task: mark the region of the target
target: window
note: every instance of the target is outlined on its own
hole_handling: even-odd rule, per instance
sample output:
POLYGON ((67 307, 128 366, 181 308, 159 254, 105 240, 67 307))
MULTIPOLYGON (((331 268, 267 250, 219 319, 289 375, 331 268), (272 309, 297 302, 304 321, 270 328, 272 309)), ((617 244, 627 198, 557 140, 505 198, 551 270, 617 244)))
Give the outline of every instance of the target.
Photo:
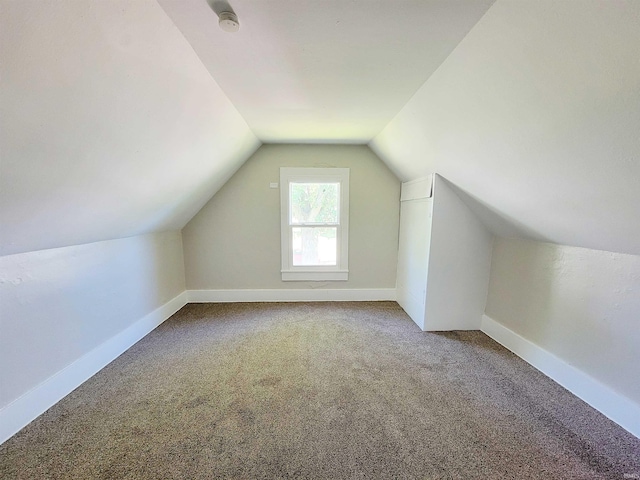
POLYGON ((348 223, 349 201, 349 168, 298 168, 280 167, 281 207, 282 281, 335 280, 348 280, 348 223))

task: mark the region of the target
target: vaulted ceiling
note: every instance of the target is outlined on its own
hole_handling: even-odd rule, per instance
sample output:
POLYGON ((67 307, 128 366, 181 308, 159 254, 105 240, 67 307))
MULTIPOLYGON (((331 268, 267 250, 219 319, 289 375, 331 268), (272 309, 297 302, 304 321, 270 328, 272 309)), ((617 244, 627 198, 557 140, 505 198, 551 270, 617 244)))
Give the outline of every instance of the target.
POLYGON ((258 146, 260 142, 156 1, 129 0, 57 1, 52 2, 0 0, 0 35, 2 88, 0 205, 1 255, 131 236, 149 232, 181 228, 211 197, 258 146))
POLYGON ((444 175, 496 233, 640 255, 640 2, 633 0, 584 0, 580 2, 489 0, 231 0, 231 5, 221 0, 98 0, 49 2, 0 0, 1 110, 0 121, 0 255, 182 228, 262 142, 368 143, 404 181, 436 171, 444 175), (234 9, 240 20, 240 31, 232 35, 218 29, 216 10, 234 9))
POLYGON ((231 0, 232 5, 221 1, 211 1, 211 6, 204 0, 159 0, 160 4, 183 34, 214 78, 257 136, 264 142, 294 142, 367 143, 382 129, 439 66, 495 0, 406 0, 390 2, 386 0, 231 0), (241 30, 231 35, 219 29, 216 11, 232 9, 238 16, 241 30))
POLYGON ((405 180, 436 171, 449 179, 490 228, 501 236, 522 236, 554 243, 640 255, 640 1, 586 0, 574 2, 551 0, 520 1, 498 0, 445 61, 370 145, 405 180))

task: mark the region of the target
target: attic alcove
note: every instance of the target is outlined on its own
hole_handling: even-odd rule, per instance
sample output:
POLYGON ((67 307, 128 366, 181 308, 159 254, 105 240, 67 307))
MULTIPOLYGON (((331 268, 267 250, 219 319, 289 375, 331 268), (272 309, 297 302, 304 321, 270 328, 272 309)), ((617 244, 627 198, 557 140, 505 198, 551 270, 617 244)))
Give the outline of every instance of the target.
MULTIPOLYGON (((11 436, 189 302, 266 300, 395 299, 397 266, 400 301, 423 330, 479 328, 629 430, 640 436, 640 185, 640 63, 638 59, 640 2, 634 0, 573 2, 488 0, 403 2, 403 15, 389 16, 386 2, 338 2, 342 23, 331 22, 336 11, 319 2, 237 1, 244 28, 230 36, 215 26, 215 15, 230 7, 226 1, 164 0, 145 2, 87 0, 83 2, 0 2, 3 125, 0 129, 0 386, 0 442, 11 436), (306 150, 317 152, 326 148, 296 143, 355 144, 364 179, 351 221, 350 280, 339 288, 281 285, 278 194, 269 187, 287 149, 293 167, 306 150), (397 265, 400 182, 434 172, 428 196, 403 201, 402 256, 397 265), (495 234, 488 296, 486 288, 490 238, 480 220, 495 234), (273 152, 252 170, 244 163, 259 149, 273 152), (274 175, 260 175, 268 165, 274 175)), ((331 158, 342 157, 346 147, 332 146, 331 158)))

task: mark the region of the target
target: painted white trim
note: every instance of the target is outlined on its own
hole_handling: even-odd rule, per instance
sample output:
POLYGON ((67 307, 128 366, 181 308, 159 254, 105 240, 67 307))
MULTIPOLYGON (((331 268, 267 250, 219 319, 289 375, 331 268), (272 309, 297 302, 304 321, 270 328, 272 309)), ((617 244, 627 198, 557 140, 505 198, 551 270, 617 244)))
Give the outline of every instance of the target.
POLYGON ((640 438, 640 405, 613 390, 582 371, 568 364, 563 360, 497 322, 486 315, 482 315, 481 331, 517 355, 584 401, 635 436, 640 438))
POLYGON ((301 281, 348 280, 349 192, 350 168, 280 167, 280 178, 281 244, 281 269, 283 281, 301 281), (296 182, 310 183, 327 182, 339 184, 339 209, 338 224, 318 224, 292 223, 290 212, 290 192, 291 184, 296 182), (336 256, 337 264, 332 266, 293 266, 293 239, 292 228, 305 227, 320 227, 324 226, 336 229, 336 256), (321 271, 326 275, 317 275, 321 271))
POLYGON ((336 271, 321 271, 301 270, 299 271, 296 270, 292 271, 281 271, 282 281, 348 281, 348 270, 336 271))
POLYGON ((402 183, 401 188, 401 196, 400 200, 401 202, 432 197, 434 175, 432 174, 425 177, 402 183))
POLYGON ((325 301, 396 301, 396 288, 380 288, 378 289, 258 289, 214 290, 188 290, 188 302, 195 303, 258 302, 290 302, 325 301))
POLYGON ((187 303, 187 292, 185 291, 139 320, 128 328, 106 341, 50 377, 40 384, 0 410, 0 444, 14 435, 36 418, 86 381, 179 310, 187 303))

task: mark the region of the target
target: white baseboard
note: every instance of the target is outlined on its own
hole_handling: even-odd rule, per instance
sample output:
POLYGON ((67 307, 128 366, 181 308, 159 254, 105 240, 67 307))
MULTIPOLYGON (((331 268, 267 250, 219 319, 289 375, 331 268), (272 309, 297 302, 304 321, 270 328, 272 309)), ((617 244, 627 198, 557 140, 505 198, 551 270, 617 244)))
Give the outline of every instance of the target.
POLYGON ((396 301, 396 288, 368 289, 318 289, 251 289, 207 290, 188 290, 188 302, 193 303, 258 302, 294 302, 317 301, 396 301))
POLYGON ((640 405, 611 389, 597 380, 514 332, 487 316, 483 314, 481 326, 481 331, 517 355, 619 425, 640 439, 640 405))
POLYGON ((111 338, 75 361, 14 401, 0 410, 0 444, 7 440, 52 406, 78 387, 175 313, 187 303, 187 292, 185 291, 136 322, 125 330, 111 338))

